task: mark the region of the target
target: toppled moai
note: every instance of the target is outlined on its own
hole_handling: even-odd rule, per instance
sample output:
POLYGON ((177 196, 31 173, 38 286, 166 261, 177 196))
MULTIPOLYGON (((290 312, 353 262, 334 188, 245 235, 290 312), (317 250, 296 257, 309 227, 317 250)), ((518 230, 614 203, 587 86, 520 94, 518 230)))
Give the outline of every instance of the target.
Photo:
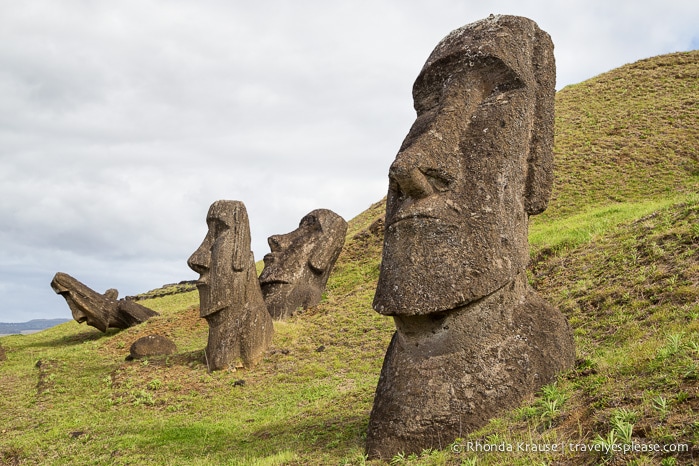
POLYGON ((129 299, 118 299, 118 290, 110 289, 103 294, 96 292, 68 274, 57 272, 50 285, 56 293, 64 297, 72 313, 73 318, 79 323, 85 323, 104 332, 109 328, 125 329, 141 323, 160 314, 129 299))
POLYGON ((416 119, 390 168, 383 255, 373 309, 394 318, 396 330, 387 351, 376 391, 367 434, 367 452, 370 457, 391 458, 396 454, 418 452, 427 448, 440 448, 480 427, 502 410, 515 407, 529 394, 555 380, 558 373, 574 365, 574 342, 566 318, 528 285, 526 272, 529 256, 527 237, 529 216, 545 211, 552 188, 555 78, 554 48, 549 35, 526 17, 492 16, 460 28, 447 35, 432 52, 413 86, 416 119))
POLYGON ((187 263, 191 269, 200 274, 197 284, 200 301, 200 316, 206 319, 209 326, 209 333, 206 351, 207 364, 210 371, 239 367, 250 367, 260 361, 271 342, 274 330, 271 317, 267 310, 258 281, 251 243, 248 215, 244 205, 241 201, 219 200, 211 205, 207 215, 208 232, 199 248, 192 254, 187 263))
POLYGON ((259 278, 265 302, 273 319, 284 319, 289 317, 301 308, 306 309, 319 303, 322 297, 331 271, 343 247, 348 224, 342 217, 328 209, 318 209, 309 213, 301 219, 299 226, 296 230, 282 235, 273 235, 267 239, 271 252, 264 257, 265 266, 259 278))

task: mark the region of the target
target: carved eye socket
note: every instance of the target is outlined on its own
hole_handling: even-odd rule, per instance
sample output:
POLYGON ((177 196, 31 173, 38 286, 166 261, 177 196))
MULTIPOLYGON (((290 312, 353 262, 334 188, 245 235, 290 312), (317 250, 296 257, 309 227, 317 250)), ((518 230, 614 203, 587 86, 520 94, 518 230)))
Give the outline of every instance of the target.
POLYGON ((449 56, 434 63, 420 74, 414 83, 413 90, 414 107, 418 115, 428 112, 438 107, 442 100, 444 92, 448 87, 452 74, 456 72, 454 68, 459 66, 459 62, 455 61, 455 57, 449 56))
POLYGON ((207 224, 208 222, 209 229, 214 238, 218 237, 224 232, 230 229, 229 225, 228 225, 219 218, 209 218, 207 224))
POLYGON ((490 95, 497 95, 524 88, 525 84, 517 73, 499 60, 494 60, 492 63, 490 73, 490 81, 493 85, 490 95))
POLYGON ((319 219, 314 215, 306 215, 301 221, 299 227, 308 229, 317 230, 321 230, 319 219))
POLYGON ((421 170, 424 175, 434 190, 440 192, 444 192, 450 190, 454 180, 454 177, 440 170, 436 169, 428 169, 426 170, 421 170))

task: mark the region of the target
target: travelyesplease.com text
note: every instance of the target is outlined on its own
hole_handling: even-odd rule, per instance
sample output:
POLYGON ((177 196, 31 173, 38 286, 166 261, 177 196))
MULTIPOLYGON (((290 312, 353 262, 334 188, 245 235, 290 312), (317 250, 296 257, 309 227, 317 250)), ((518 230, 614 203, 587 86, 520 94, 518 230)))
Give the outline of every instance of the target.
POLYGON ((490 443, 474 441, 452 444, 452 451, 459 453, 503 453, 507 452, 518 453, 530 453, 534 452, 545 453, 590 452, 597 452, 605 454, 616 453, 626 454, 631 453, 679 453, 689 451, 689 444, 679 444, 633 443, 627 444, 617 443, 613 444, 601 443, 530 443, 526 442, 508 443, 504 442, 496 443, 490 443))

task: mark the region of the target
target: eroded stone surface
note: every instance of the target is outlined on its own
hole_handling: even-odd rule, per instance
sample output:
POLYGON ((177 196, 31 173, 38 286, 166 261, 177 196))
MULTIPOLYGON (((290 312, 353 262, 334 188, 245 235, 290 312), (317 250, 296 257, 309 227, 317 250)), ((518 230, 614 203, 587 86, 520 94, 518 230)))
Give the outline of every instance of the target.
POLYGON ((551 38, 530 19, 512 16, 493 16, 453 31, 439 43, 426 62, 414 85, 413 94, 417 117, 390 168, 382 263, 374 304, 375 311, 395 317, 396 332, 386 354, 369 423, 366 452, 372 457, 392 458, 398 452, 418 452, 426 448, 440 448, 480 426, 502 409, 516 406, 527 394, 552 381, 558 371, 571 367, 575 359, 572 335, 565 317, 529 287, 526 280, 528 217, 546 209, 552 185, 555 66, 551 38))
POLYGON ((131 360, 154 356, 169 355, 174 354, 177 349, 175 343, 161 335, 147 335, 136 340, 130 347, 130 353, 127 359, 131 360))
POLYGON ((320 302, 330 273, 343 247, 348 224, 342 217, 327 209, 317 209, 303 217, 297 229, 286 234, 271 236, 268 240, 271 252, 264 257, 265 266, 259 278, 263 295, 269 311, 274 319, 283 319, 293 315, 295 311, 301 308, 306 309, 320 302))
POLYGON ((116 328, 125 329, 141 323, 159 314, 152 310, 127 299, 118 299, 118 290, 110 289, 103 294, 96 292, 68 274, 57 272, 50 285, 56 293, 64 297, 72 313, 73 318, 79 323, 83 322, 104 332, 109 328, 116 328))
POLYGON ((200 315, 208 321, 209 331, 206 354, 209 370, 218 370, 240 366, 251 367, 261 359, 273 336, 273 323, 265 304, 257 277, 254 258, 250 246, 251 242, 248 216, 244 204, 239 201, 219 200, 212 204, 207 215, 208 232, 201 245, 188 260, 188 266, 201 275, 197 283, 200 300, 200 315))

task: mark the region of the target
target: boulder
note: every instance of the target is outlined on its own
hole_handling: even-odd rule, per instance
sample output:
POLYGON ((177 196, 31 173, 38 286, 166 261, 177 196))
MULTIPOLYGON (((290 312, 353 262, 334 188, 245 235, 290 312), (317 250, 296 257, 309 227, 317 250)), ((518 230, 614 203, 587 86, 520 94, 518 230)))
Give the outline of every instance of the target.
POLYGON ((148 357, 174 354, 177 350, 176 345, 169 339, 160 335, 147 335, 136 340, 130 347, 130 353, 127 357, 128 360, 139 359, 148 357))

